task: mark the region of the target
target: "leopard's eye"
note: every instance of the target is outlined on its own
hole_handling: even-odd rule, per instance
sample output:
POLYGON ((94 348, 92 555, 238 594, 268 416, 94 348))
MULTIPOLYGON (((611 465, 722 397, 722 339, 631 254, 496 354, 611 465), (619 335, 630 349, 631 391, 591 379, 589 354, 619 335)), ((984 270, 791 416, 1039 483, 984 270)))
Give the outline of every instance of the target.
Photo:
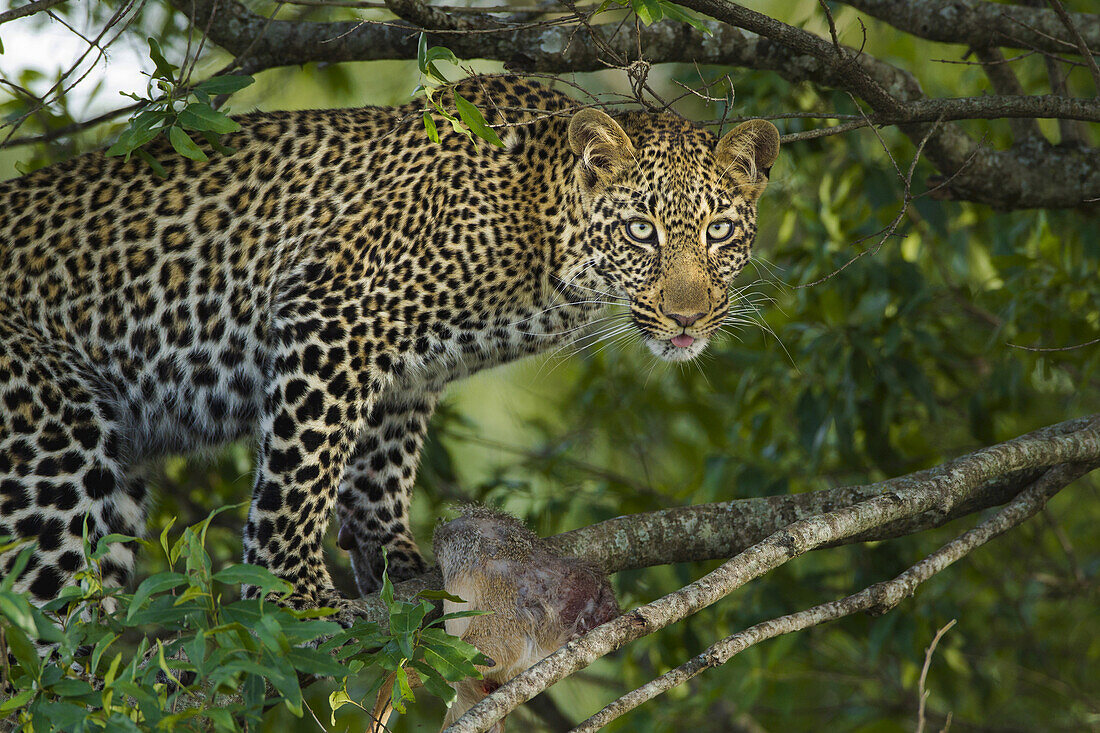
POLYGON ((729 239, 733 232, 733 227, 731 222, 727 220, 717 220, 710 223, 707 229, 707 239, 712 244, 717 244, 725 241, 729 239))
POLYGON ((627 222, 626 227, 626 231, 629 237, 638 243, 647 244, 652 244, 656 242, 657 236, 656 227, 650 222, 645 220, 638 219, 627 222))

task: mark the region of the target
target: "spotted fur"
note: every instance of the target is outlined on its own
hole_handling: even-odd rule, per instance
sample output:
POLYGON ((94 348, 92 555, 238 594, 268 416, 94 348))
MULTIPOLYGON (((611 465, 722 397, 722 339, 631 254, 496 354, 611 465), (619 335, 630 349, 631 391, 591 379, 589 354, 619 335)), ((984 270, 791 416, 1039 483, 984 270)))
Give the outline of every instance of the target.
MULTIPOLYGON (((252 503, 244 533, 244 558, 293 582, 298 605, 341 605, 322 559, 322 541, 335 507, 361 592, 377 588, 384 546, 395 578, 408 577, 424 568, 406 520, 420 447, 439 393, 449 380, 554 346, 599 320, 605 301, 629 302, 632 320, 655 353, 673 360, 696 355, 726 315, 729 282, 747 261, 755 229, 755 205, 779 146, 772 127, 738 128, 723 139, 669 114, 627 113, 613 120, 545 87, 506 78, 474 78, 460 88, 497 126, 505 145, 499 149, 441 126, 441 144, 426 140, 419 106, 257 113, 237 118, 243 129, 224 140, 239 152, 200 163, 176 156, 162 140, 149 147, 168 173, 160 179, 142 162, 90 154, 0 184, 0 534, 37 539, 37 548, 18 584, 40 601, 52 598, 83 563, 79 541, 85 518, 93 541, 106 533, 142 534, 148 490, 140 468, 152 458, 252 436, 258 445, 252 503), (626 236, 623 222, 641 217, 653 222, 660 239, 644 246, 626 236), (708 245, 705 232, 716 216, 732 221, 734 236, 719 246, 708 245), (669 339, 688 336, 691 346, 675 347, 669 339)), ((102 565, 110 582, 124 583, 133 563, 132 550, 116 545, 102 565)))

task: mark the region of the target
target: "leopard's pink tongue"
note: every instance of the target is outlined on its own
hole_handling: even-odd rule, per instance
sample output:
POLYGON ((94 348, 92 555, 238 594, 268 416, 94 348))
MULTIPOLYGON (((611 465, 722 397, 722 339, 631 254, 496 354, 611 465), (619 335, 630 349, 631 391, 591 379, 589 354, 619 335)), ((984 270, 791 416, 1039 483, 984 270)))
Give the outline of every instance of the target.
POLYGON ((685 348, 690 346, 694 342, 695 338, 687 334, 680 334, 670 339, 673 345, 680 348, 685 348))

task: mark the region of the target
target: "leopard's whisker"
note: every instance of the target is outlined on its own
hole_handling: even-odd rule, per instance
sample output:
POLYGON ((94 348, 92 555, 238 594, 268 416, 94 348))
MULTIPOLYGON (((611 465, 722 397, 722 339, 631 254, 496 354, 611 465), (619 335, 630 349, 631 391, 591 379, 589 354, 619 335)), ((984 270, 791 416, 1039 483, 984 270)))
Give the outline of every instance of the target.
POLYGON ((553 305, 536 312, 531 315, 507 324, 509 327, 518 325, 525 322, 530 321, 542 315, 561 308, 591 304, 595 304, 612 306, 617 304, 599 299, 589 299, 591 300, 572 301, 553 305))
MULTIPOLYGON (((629 318, 629 314, 614 314, 603 320, 609 323, 604 323, 602 329, 596 333, 586 334, 565 342, 545 357, 543 366, 555 360, 562 362, 579 353, 587 346, 583 345, 574 351, 562 354, 562 351, 578 344, 595 338, 597 342, 605 333, 620 328, 625 329, 633 325, 631 320, 626 323, 619 322, 624 318, 629 318)), ((557 367, 557 363, 546 375, 550 376, 557 367)), ((583 324, 582 328, 593 324, 583 324)), ((541 367, 538 373, 541 374, 541 367)))
POLYGON ((535 332, 517 331, 522 334, 543 337, 558 337, 567 335, 574 332, 595 326, 595 325, 622 318, 624 314, 611 314, 593 320, 585 322, 562 331, 554 332, 535 332))
MULTIPOLYGON (((582 346, 565 357, 568 358, 580 355, 586 351, 593 348, 603 341, 612 339, 633 327, 633 324, 626 324, 618 327, 618 329, 605 334, 598 338, 582 346)), ((602 351, 605 346, 591 354, 594 356, 602 351)))
POLYGON ((612 294, 598 289, 586 286, 573 282, 569 282, 561 281, 567 286, 589 291, 607 297, 617 300, 624 303, 629 303, 629 298, 612 294))

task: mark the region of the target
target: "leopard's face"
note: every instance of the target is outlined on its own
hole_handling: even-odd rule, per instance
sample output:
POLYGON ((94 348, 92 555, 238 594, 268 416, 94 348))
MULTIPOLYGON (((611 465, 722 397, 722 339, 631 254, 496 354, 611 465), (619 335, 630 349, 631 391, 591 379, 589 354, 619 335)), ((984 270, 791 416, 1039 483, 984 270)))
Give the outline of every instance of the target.
MULTIPOLYGON (((584 268, 598 284, 590 287, 616 296, 629 306, 630 318, 650 350, 661 359, 684 362, 697 356, 720 330, 729 312, 729 294, 733 280, 748 261, 756 230, 756 203, 767 182, 767 173, 778 152, 778 135, 771 124, 757 121, 738 128, 719 141, 710 134, 675 118, 628 115, 621 119, 627 129, 618 128, 625 139, 617 141, 619 156, 591 151, 616 131, 603 129, 596 133, 596 143, 589 142, 589 158, 578 154, 578 185, 586 188, 585 258, 573 268, 584 268), (594 163, 613 169, 605 179, 584 178, 594 163)), ((594 122, 617 124, 610 117, 594 122)))

